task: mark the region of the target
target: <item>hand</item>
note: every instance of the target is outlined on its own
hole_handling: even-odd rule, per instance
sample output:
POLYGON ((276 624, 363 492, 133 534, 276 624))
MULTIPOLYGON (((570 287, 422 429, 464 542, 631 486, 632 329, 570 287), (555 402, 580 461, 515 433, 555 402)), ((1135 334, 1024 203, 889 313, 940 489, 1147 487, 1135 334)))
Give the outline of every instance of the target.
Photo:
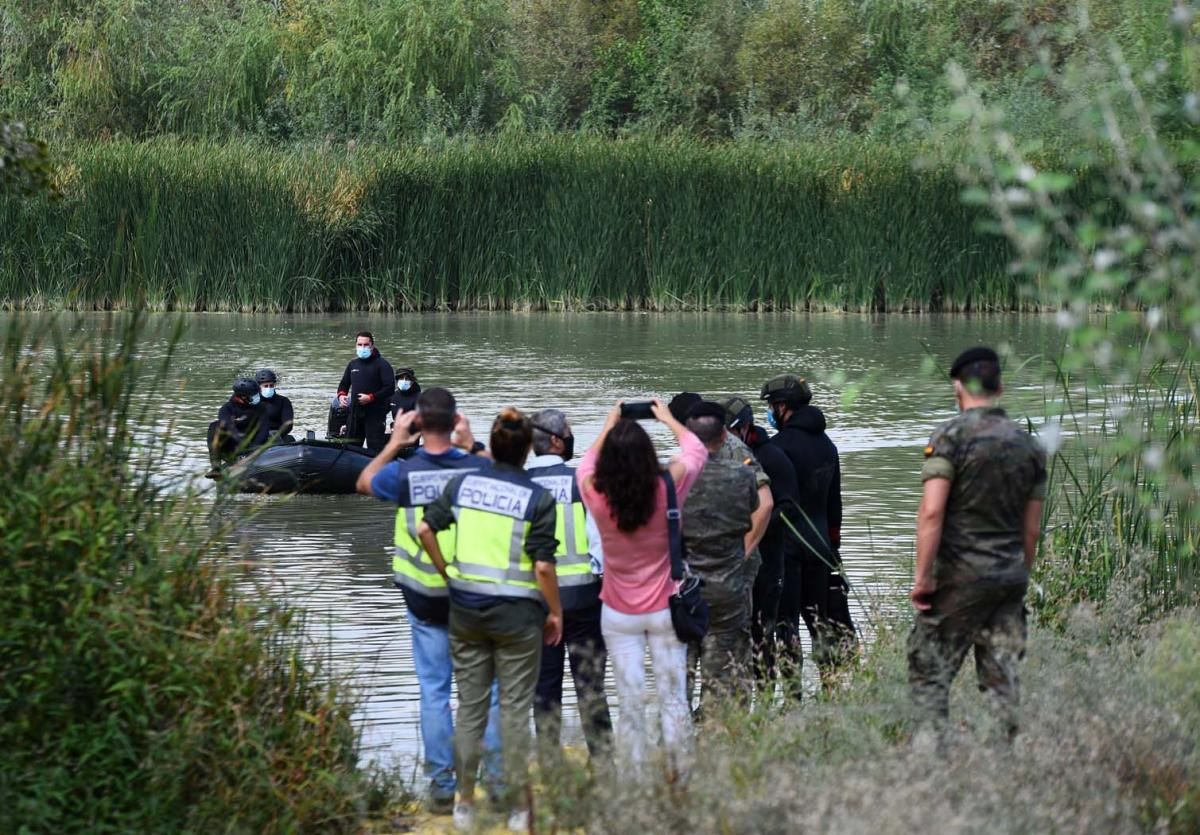
POLYGON ((392 429, 392 437, 388 444, 395 447, 408 446, 416 443, 419 433, 412 428, 418 414, 414 409, 400 414, 395 418, 392 429))
POLYGON ((475 441, 469 420, 466 416, 461 413, 456 413, 451 436, 451 441, 454 446, 470 451, 474 448, 475 441))
POLYGON ((924 578, 918 577, 914 582, 913 588, 910 593, 910 598, 915 609, 920 612, 929 611, 932 607, 932 596, 936 590, 936 584, 934 580, 930 578, 924 578))
POLYGON ((623 404, 623 400, 618 400, 608 415, 602 430, 601 435, 606 434, 621 418, 621 413, 623 404))
POLYGON ((374 399, 373 395, 368 393, 362 393, 357 396, 357 401, 359 404, 364 406, 370 404, 374 399))
POLYGON ((669 425, 676 422, 669 410, 659 399, 656 398, 651 400, 651 410, 656 420, 662 423, 669 425))
POLYGON ((338 401, 340 408, 346 408, 350 405, 350 400, 348 395, 338 395, 338 401))
POLYGON ((562 613, 551 612, 546 618, 543 629, 544 644, 548 646, 556 646, 561 642, 563 633, 562 613))

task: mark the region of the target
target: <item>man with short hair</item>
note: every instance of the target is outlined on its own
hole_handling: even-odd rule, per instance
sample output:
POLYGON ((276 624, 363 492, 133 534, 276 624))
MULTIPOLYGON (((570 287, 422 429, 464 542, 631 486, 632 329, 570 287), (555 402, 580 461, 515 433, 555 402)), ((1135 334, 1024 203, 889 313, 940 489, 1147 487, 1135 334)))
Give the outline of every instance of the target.
POLYGON ((601 629, 600 579, 595 571, 600 553, 599 532, 586 516, 573 470, 566 463, 573 457, 575 437, 564 412, 556 409, 544 409, 532 414, 534 456, 526 466, 527 475, 554 496, 556 503, 557 573, 560 601, 563 612, 563 639, 559 644, 543 646, 533 709, 537 733, 542 749, 558 750, 560 743, 564 656, 568 657, 586 743, 592 760, 604 757, 611 745, 612 723, 604 687, 607 653, 601 629))
POLYGON ((338 387, 337 401, 340 407, 350 409, 346 433, 352 443, 365 444, 369 450, 378 451, 384 447, 386 438, 385 429, 387 416, 390 412, 389 400, 395 391, 395 377, 392 367, 379 353, 370 331, 361 331, 356 335, 355 358, 348 363, 338 387))
MULTIPOLYGON (((420 544, 417 532, 427 506, 440 496, 446 484, 456 475, 490 468, 492 461, 456 448, 451 435, 457 431, 462 439, 470 440, 469 422, 458 412, 454 396, 444 388, 429 388, 419 395, 415 409, 398 416, 388 443, 358 476, 357 491, 396 505, 393 580, 405 600, 412 641, 412 654, 420 695, 420 722, 429 798, 433 811, 448 813, 453 808, 456 786, 454 767, 454 725, 450 702, 453 672, 449 636, 449 598, 446 582, 420 544), (408 460, 394 460, 400 451, 420 441, 424 442, 408 460)), ((485 745, 491 753, 486 764, 494 787, 500 781, 498 705, 495 692, 485 745)), ((452 532, 441 536, 443 554, 454 555, 454 537, 452 532)))
POLYGON ((768 402, 768 422, 778 430, 770 443, 786 455, 794 471, 798 488, 795 502, 784 508, 784 581, 777 619, 780 664, 786 664, 787 692, 797 700, 802 697, 800 674, 803 660, 798 624, 802 618, 812 638, 814 659, 825 678, 850 654, 856 639, 848 609, 840 611, 837 618, 831 616, 831 591, 843 591, 839 556, 842 516, 840 462, 837 448, 825 432, 827 422, 822 411, 811 404, 813 390, 801 375, 784 373, 765 382, 760 397, 768 402))
MULTIPOLYGON (((701 706, 711 705, 710 699, 727 695, 746 695, 738 685, 748 666, 750 647, 749 617, 750 611, 746 569, 746 536, 752 528, 752 515, 759 509, 760 500, 753 470, 744 463, 728 460, 720 455, 726 439, 724 407, 704 400, 690 409, 686 425, 709 450, 709 461, 689 492, 682 530, 691 570, 705 582, 700 591, 709 608, 709 630, 702 641, 689 646, 689 680, 701 669, 701 706)), ((695 687, 689 683, 689 696, 695 687)))
POLYGON ((1026 632, 1024 598, 1038 543, 1047 479, 1045 452, 1031 435, 1008 417, 996 402, 1002 391, 999 357, 992 349, 980 346, 961 353, 949 372, 960 414, 938 427, 927 446, 922 471, 923 490, 917 525, 917 553, 912 599, 917 614, 908 642, 909 682, 913 701, 921 719, 943 724, 948 720, 949 690, 967 652, 973 647, 979 688, 994 699, 1008 738, 1016 734, 1019 693, 1017 666, 1024 653, 1026 632))

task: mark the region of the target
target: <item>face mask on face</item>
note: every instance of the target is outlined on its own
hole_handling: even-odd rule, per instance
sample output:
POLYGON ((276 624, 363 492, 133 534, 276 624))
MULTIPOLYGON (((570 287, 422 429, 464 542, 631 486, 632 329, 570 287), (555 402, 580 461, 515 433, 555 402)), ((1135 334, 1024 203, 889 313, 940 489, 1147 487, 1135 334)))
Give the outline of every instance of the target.
POLYGON ((767 421, 769 426, 773 429, 778 430, 778 424, 775 412, 773 408, 769 408, 767 414, 767 421))
POLYGON ((275 388, 269 386, 261 389, 261 396, 268 399, 273 397, 275 393, 275 388))
POLYGON ((256 394, 251 397, 250 401, 250 405, 257 405, 261 402, 261 398, 259 394, 256 394))
POLYGON ((369 346, 356 346, 356 354, 359 359, 365 360, 370 358, 373 349, 369 346))
POLYGON ((405 392, 409 391, 412 387, 412 381, 407 379, 403 379, 398 382, 397 386, 400 391, 405 392))

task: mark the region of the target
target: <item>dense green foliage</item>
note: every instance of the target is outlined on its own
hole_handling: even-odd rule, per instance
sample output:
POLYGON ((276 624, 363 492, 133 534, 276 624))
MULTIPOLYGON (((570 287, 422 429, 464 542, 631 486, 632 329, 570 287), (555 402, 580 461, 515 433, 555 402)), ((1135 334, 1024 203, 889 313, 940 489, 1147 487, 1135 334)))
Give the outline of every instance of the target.
POLYGON ((18 321, 8 327, 0 360, 0 455, 6 463, 0 498, 0 698, 0 830, 7 832, 274 832, 339 830, 364 812, 368 783, 359 772, 348 698, 310 659, 295 611, 237 591, 225 547, 226 531, 209 523, 211 506, 166 483, 159 472, 164 446, 142 434, 149 421, 140 386, 164 386, 165 362, 157 371, 136 356, 140 326, 137 321, 79 342, 30 331, 18 321))
POLYGON ((833 131, 862 132, 887 142, 909 129, 922 130, 951 100, 942 83, 944 67, 954 61, 1011 105, 1030 135, 1053 136, 1059 126, 1048 89, 1027 46, 1032 42, 1058 67, 1080 62, 1096 38, 1115 38, 1137 69, 1164 58, 1171 66, 1154 93, 1169 96, 1187 87, 1191 65, 1176 59, 1167 22, 1175 0, 1083 0, 1038 0, 174 0, 0 0, 0 109, 71 135, 144 137, 164 133, 210 138, 249 134, 273 138, 427 139, 452 134, 516 130, 682 131, 704 136, 808 137, 833 131))
POLYGON ((23 124, 14 122, 0 113, 0 195, 11 195, 26 196, 53 191, 53 171, 45 143, 30 138, 23 124))
POLYGON ((170 142, 112 143, 76 151, 61 172, 61 200, 0 202, 0 302, 7 305, 193 309, 294 310, 550 307, 699 307, 892 310, 1012 308, 1025 303, 1006 268, 1011 254, 1003 240, 978 233, 979 209, 962 206, 954 166, 938 163, 919 173, 909 165, 914 149, 866 143, 751 144, 551 139, 455 144, 444 149, 284 151, 261 147, 170 142))

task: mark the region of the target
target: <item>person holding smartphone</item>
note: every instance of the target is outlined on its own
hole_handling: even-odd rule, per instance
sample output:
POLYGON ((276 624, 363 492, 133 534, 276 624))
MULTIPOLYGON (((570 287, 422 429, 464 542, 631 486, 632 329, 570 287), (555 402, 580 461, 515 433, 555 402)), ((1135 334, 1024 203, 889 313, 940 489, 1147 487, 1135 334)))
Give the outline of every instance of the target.
POLYGON ((658 697, 662 739, 673 778, 686 778, 693 745, 693 730, 686 689, 687 646, 675 634, 668 601, 676 586, 671 577, 666 490, 655 447, 646 431, 630 416, 647 414, 665 425, 676 437, 682 452, 667 465, 681 507, 709 456, 704 444, 669 412, 658 399, 642 404, 615 405, 600 434, 579 465, 576 476, 583 502, 599 529, 605 562, 601 619, 602 633, 613 665, 619 705, 617 751, 626 773, 636 776, 647 762, 644 655, 648 644, 658 697))

